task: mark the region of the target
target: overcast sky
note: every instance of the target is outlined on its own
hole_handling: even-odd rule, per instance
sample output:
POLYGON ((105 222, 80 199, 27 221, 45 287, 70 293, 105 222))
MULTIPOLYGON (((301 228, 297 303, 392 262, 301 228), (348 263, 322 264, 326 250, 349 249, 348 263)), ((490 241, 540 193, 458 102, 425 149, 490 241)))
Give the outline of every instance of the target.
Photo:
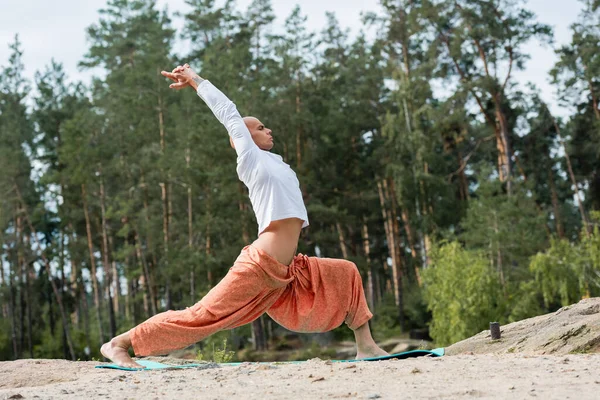
MULTIPOLYGON (((87 50, 85 29, 99 19, 97 11, 106 4, 106 0, 0 0, 0 65, 7 65, 10 52, 8 46, 13 40, 15 34, 19 34, 24 52, 25 75, 33 81, 34 71, 43 70, 53 57, 57 61, 62 63, 71 81, 82 80, 88 83, 91 73, 79 71, 77 65, 87 50)), ((319 32, 325 25, 325 11, 331 11, 335 13, 342 27, 349 28, 354 35, 361 28, 360 15, 362 11, 379 11, 379 0, 282 0, 273 0, 273 7, 277 18, 276 24, 280 26, 296 4, 301 3, 302 14, 309 15, 307 25, 309 30, 319 32)), ((562 116, 569 115, 565 110, 561 110, 556 103, 554 89, 548 82, 548 72, 556 60, 552 47, 536 42, 528 43, 527 50, 532 58, 527 64, 527 70, 515 73, 516 79, 522 83, 533 82, 542 90, 542 97, 551 104, 553 111, 562 116)), ((538 20, 553 26, 555 35, 555 47, 570 42, 570 32, 569 27, 576 19, 582 7, 578 0, 528 0, 528 7, 538 16, 538 20)), ((159 8, 168 7, 170 12, 187 10, 184 0, 158 0, 159 8)), ((238 9, 245 11, 252 0, 237 0, 238 9)), ((174 16, 173 23, 176 28, 182 27, 182 21, 174 16)), ((186 48, 177 48, 178 52, 183 53, 186 48)))

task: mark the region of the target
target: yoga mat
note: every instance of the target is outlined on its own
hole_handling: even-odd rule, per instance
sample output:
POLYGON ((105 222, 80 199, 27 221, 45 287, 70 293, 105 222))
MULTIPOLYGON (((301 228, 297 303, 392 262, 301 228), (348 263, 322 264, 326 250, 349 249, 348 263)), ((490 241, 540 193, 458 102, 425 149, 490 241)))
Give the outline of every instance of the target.
MULTIPOLYGON (((416 350, 383 356, 370 358, 346 360, 330 360, 333 362, 350 362, 373 361, 382 361, 394 359, 403 359, 426 356, 439 357, 444 355, 444 347, 431 350, 416 350)), ((153 361, 141 360, 136 360, 137 363, 146 367, 145 369, 138 369, 122 367, 115 364, 104 364, 96 366, 95 368, 106 368, 130 371, 155 370, 192 368, 199 367, 206 367, 206 364, 168 365, 153 361)), ((307 361, 287 361, 279 362, 275 361, 273 362, 244 362, 222 363, 218 365, 223 366, 238 366, 244 364, 299 364, 307 361)))
MULTIPOLYGON (((394 359, 403 359, 426 356, 435 357, 439 357, 445 354, 444 348, 437 348, 432 350, 416 350, 376 357, 360 359, 342 360, 330 360, 333 362, 351 362, 374 361, 382 361, 394 359)), ((307 361, 274 361, 272 362, 252 362, 252 364, 299 364, 307 361)), ((235 362, 233 363, 226 363, 218 364, 221 366, 237 366, 243 364, 242 362, 235 362)))
POLYGON ((392 354, 384 356, 369 358, 354 360, 331 360, 337 362, 345 362, 368 361, 380 361, 394 359, 404 359, 417 357, 428 356, 439 357, 445 354, 444 348, 437 348, 432 350, 414 350, 400 353, 392 354))
POLYGON ((104 364, 96 366, 95 368, 103 368, 123 370, 130 371, 153 370, 175 369, 179 369, 199 367, 205 367, 207 364, 193 364, 175 365, 171 365, 163 364, 158 362, 145 360, 136 360, 137 363, 146 367, 145 369, 121 367, 115 364, 104 364))

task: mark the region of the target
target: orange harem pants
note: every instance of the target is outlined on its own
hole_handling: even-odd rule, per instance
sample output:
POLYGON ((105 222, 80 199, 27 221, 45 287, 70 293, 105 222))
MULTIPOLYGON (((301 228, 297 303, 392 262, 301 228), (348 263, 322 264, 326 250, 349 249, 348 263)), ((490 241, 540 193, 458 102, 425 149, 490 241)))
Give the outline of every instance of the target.
POLYGON ((298 332, 326 332, 339 326, 344 322, 353 330, 365 324, 372 316, 367 305, 360 275, 354 263, 344 260, 310 257, 298 253, 288 267, 261 250, 251 245, 245 247, 223 280, 195 305, 179 311, 167 311, 156 315, 132 329, 130 335, 135 355, 142 356, 165 354, 173 350, 184 348, 222 330, 234 328, 252 322, 266 312, 274 320, 287 329, 298 332))

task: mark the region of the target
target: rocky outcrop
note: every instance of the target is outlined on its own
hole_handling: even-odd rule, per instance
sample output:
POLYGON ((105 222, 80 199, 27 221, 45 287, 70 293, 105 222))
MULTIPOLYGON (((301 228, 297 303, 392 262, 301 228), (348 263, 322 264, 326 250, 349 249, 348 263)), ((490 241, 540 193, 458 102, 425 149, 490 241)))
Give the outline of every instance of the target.
POLYGON ((600 298, 591 298, 582 300, 576 304, 562 308, 555 312, 509 324, 501 327, 501 339, 492 341, 489 329, 467 339, 446 348, 446 355, 466 354, 515 353, 538 355, 548 354, 559 355, 574 353, 600 353, 600 298))

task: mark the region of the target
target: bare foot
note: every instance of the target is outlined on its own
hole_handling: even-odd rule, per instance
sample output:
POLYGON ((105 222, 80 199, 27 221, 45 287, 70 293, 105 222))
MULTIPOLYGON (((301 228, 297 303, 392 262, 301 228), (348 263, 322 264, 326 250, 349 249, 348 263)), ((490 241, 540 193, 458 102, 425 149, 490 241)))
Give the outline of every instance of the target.
POLYGON ((358 351, 355 359, 360 359, 376 357, 389 355, 388 353, 376 345, 374 345, 363 349, 359 349, 358 351))
POLYGON ((113 362, 119 366, 127 368, 135 368, 140 369, 147 368, 137 363, 130 357, 128 352, 129 346, 125 341, 119 339, 119 337, 115 337, 109 342, 102 345, 101 350, 102 355, 113 362))

